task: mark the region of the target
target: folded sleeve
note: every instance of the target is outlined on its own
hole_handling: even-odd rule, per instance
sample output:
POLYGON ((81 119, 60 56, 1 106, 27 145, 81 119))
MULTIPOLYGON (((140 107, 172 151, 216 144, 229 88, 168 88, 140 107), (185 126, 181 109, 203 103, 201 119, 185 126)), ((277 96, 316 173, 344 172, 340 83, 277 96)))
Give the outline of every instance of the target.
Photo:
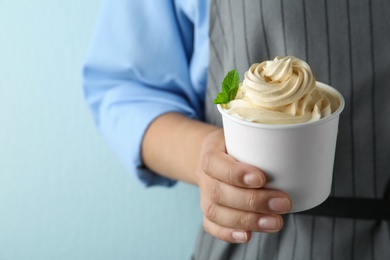
POLYGON ((193 50, 193 33, 194 27, 191 19, 176 7, 174 1, 164 0, 159 1, 151 0, 134 1, 126 0, 103 0, 101 11, 91 45, 83 67, 83 83, 85 99, 92 113, 94 119, 99 130, 123 163, 128 171, 133 174, 146 186, 157 185, 172 186, 176 181, 161 176, 149 170, 143 165, 141 157, 141 145, 144 134, 148 126, 156 117, 169 112, 178 112, 192 118, 199 118, 201 113, 201 99, 192 86, 189 74, 189 66, 193 50))

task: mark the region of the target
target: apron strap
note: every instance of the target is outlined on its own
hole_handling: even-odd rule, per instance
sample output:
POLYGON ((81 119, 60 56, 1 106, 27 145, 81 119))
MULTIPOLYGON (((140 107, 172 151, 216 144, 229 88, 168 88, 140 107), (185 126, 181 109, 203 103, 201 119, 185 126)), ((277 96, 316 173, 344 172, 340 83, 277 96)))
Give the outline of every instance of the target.
POLYGON ((390 200, 382 199, 358 198, 349 198, 333 197, 329 197, 325 202, 314 208, 306 211, 294 213, 295 214, 299 214, 321 216, 329 217, 348 218, 360 219, 373 220, 390 220, 390 200))

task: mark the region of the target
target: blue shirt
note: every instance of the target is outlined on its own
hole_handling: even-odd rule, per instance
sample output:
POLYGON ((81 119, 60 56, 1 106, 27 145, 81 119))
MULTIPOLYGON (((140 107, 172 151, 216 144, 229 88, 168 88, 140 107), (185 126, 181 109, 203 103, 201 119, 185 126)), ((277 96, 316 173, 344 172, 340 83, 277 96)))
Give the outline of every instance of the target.
POLYGON ((168 112, 179 112, 191 118, 203 119, 203 106, 205 95, 209 51, 208 46, 208 15, 209 4, 207 0, 144 0, 140 1, 120 0, 104 0, 97 26, 83 69, 83 82, 85 97, 98 128, 125 166, 127 170, 136 176, 145 186, 158 185, 172 186, 176 181, 158 175, 144 167, 141 157, 142 138, 149 124, 157 117, 168 112))

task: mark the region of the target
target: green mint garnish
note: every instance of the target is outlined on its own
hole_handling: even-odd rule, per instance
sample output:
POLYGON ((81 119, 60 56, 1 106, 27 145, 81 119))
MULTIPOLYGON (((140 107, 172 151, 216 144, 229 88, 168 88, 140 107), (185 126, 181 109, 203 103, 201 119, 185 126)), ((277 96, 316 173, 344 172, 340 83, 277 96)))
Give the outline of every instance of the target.
POLYGON ((235 99, 239 86, 240 79, 239 74, 235 69, 229 72, 228 72, 224 79, 222 83, 222 90, 221 92, 217 94, 217 96, 214 100, 214 104, 226 104, 230 102, 231 100, 235 99))

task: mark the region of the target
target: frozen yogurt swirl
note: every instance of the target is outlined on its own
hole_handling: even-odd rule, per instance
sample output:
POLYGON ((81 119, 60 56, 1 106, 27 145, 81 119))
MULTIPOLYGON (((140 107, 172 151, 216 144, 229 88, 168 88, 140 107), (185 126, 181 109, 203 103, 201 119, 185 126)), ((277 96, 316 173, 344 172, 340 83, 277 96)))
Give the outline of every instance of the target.
POLYGON ((285 57, 277 57, 273 60, 260 63, 253 64, 245 74, 245 78, 240 86, 235 99, 229 102, 225 107, 228 113, 249 121, 270 124, 293 124, 307 122, 321 119, 329 115, 335 111, 339 105, 336 97, 317 86, 315 77, 314 77, 308 64, 305 62, 292 56, 285 57))

